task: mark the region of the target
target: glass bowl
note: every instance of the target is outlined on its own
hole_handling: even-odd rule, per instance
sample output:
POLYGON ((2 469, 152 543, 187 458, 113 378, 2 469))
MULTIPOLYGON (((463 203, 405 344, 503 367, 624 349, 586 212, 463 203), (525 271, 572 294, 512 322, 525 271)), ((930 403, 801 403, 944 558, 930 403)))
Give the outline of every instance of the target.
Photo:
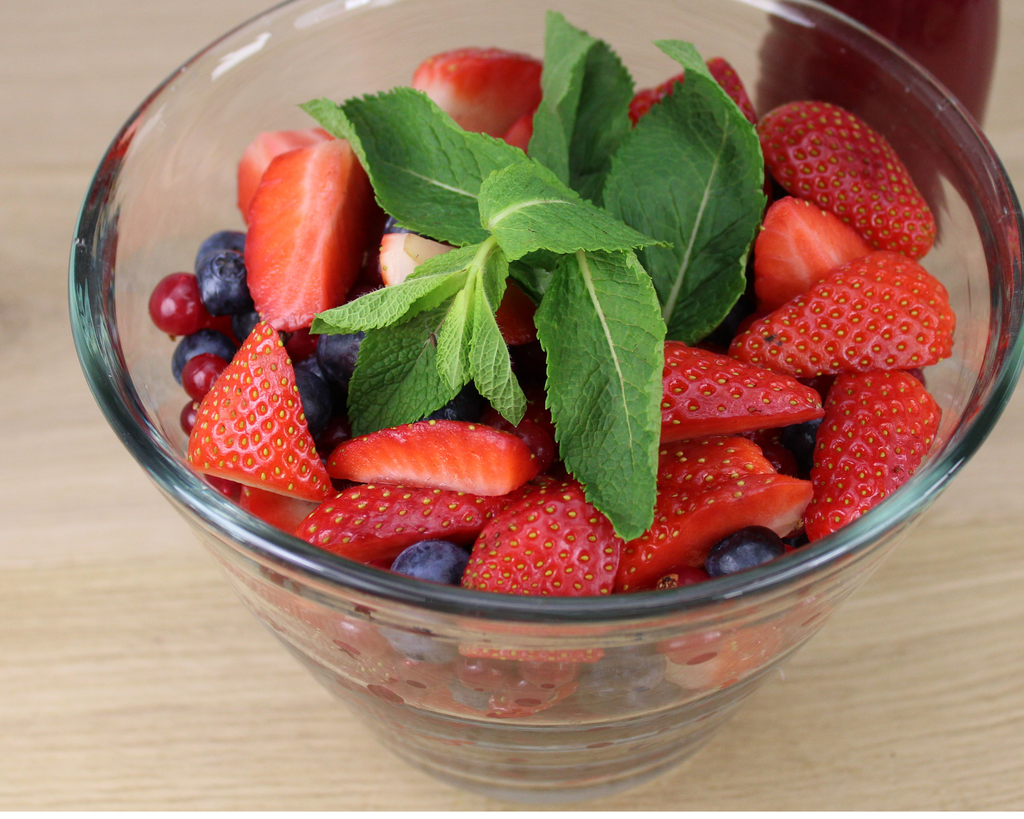
POLYGON ((240 598, 313 675, 371 725, 385 747, 443 780, 501 798, 548 800, 584 798, 634 785, 691 755, 774 668, 818 630, 838 604, 861 584, 985 439, 1013 388, 1022 359, 1021 212, 1008 179, 990 146, 963 108, 920 67, 852 21, 814 2, 757 0, 662 0, 633 5, 593 0, 482 4, 473 0, 296 0, 271 10, 227 34, 176 71, 141 104, 105 154, 83 204, 71 260, 71 314, 80 360, 97 401, 120 439, 222 567, 240 598), (171 342, 150 323, 146 302, 155 283, 169 272, 190 269, 196 247, 212 231, 242 226, 234 206, 235 166, 244 148, 258 131, 311 126, 297 104, 323 95, 337 100, 406 83, 418 62, 433 53, 470 44, 542 54, 544 12, 550 7, 613 45, 643 88, 679 70, 650 41, 670 36, 693 41, 705 57, 723 56, 738 70, 761 113, 780 102, 814 96, 848 107, 884 134, 905 159, 936 213, 940 233, 924 264, 947 286, 958 318, 954 356, 928 371, 928 385, 944 412, 930 459, 898 493, 838 533, 749 572, 673 590, 599 598, 541 599, 495 595, 422 583, 334 557, 254 519, 215 491, 186 466, 178 413, 185 399, 170 373, 171 342))

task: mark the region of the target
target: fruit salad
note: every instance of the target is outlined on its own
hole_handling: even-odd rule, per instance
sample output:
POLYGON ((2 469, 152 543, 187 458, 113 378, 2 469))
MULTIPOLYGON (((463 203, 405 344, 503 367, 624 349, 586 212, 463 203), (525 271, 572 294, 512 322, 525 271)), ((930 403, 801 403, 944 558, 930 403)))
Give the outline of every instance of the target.
POLYGON ((955 322, 945 288, 923 266, 937 230, 930 209, 893 149, 869 124, 835 105, 810 99, 757 114, 736 72, 719 56, 707 61, 686 41, 656 42, 684 71, 639 92, 612 48, 551 13, 544 60, 495 48, 466 48, 426 58, 406 87, 345 101, 313 100, 301 106, 311 117, 306 129, 255 134, 238 161, 237 205, 247 229, 214 232, 198 249, 193 272, 172 272, 155 286, 149 306, 154 325, 174 339, 171 370, 187 396, 180 418, 191 468, 248 512, 334 555, 421 580, 505 595, 594 596, 672 588, 749 570, 841 529, 899 489, 929 454, 941 413, 926 387, 928 367, 951 355, 955 322))

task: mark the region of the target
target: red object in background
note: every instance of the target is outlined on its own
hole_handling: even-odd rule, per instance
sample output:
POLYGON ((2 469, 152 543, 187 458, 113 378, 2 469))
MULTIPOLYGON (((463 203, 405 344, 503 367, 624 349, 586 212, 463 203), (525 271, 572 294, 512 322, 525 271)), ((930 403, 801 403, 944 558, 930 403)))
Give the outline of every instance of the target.
POLYGON ((998 31, 999 0, 824 0, 827 4, 852 17, 888 39, 925 66, 960 100, 979 122, 983 118, 993 71, 998 31))

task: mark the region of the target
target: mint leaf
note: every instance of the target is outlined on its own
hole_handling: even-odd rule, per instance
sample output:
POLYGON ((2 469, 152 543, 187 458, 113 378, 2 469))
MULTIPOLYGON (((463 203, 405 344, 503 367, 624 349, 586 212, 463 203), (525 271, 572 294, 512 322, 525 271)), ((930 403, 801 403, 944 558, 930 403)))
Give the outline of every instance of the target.
POLYGON ((472 247, 456 249, 432 258, 418 265, 405 282, 369 292, 357 299, 317 315, 310 328, 310 333, 349 333, 380 328, 396 323, 421 311, 432 308, 447 300, 462 288, 466 279, 466 269, 476 250, 472 247))
POLYGON ((348 408, 354 437, 386 428, 414 422, 445 405, 457 394, 441 380, 436 367, 435 338, 448 306, 440 306, 424 312, 401 324, 368 331, 360 346, 356 367, 349 385, 348 408))
POLYGON ((587 498, 610 519, 617 533, 626 540, 640 536, 653 522, 661 415, 664 326, 651 280, 633 253, 578 253, 561 258, 535 317, 539 338, 548 358, 547 399, 555 424, 559 450, 568 469, 586 486, 587 498))
POLYGON ((575 192, 561 183, 553 172, 536 162, 511 165, 492 173, 484 182, 479 191, 480 222, 493 235, 509 260, 516 260, 531 252, 544 250, 557 254, 574 253, 578 250, 593 251, 624 251, 656 242, 583 199, 575 192))
POLYGON ((369 176, 377 198, 383 208, 403 226, 436 239, 460 246, 484 241, 489 235, 480 225, 477 198, 481 183, 490 173, 511 164, 528 161, 524 152, 488 135, 465 132, 423 93, 409 88, 397 88, 387 93, 350 99, 339 106, 323 98, 306 103, 301 107, 333 135, 349 140, 369 176))
POLYGON ((470 380, 470 369, 469 352, 472 334, 471 308, 474 302, 473 283, 469 282, 452 300, 437 337, 436 362, 437 369, 442 379, 449 388, 458 391, 470 380))
POLYGON ((545 267, 534 266, 526 263, 525 259, 510 264, 510 276, 535 303, 540 304, 551 278, 551 271, 545 267))
POLYGON ((560 13, 549 11, 547 15, 544 67, 542 77, 543 98, 533 120, 534 132, 529 147, 530 155, 552 170, 562 182, 577 191, 585 198, 599 205, 606 175, 610 169, 611 158, 630 131, 628 108, 633 95, 633 82, 628 72, 608 45, 569 24, 560 13))
POLYGON ((605 207, 627 224, 658 239, 671 242, 671 247, 644 247, 637 255, 655 283, 670 338, 692 343, 702 339, 721 322, 744 289, 746 256, 758 229, 764 205, 763 185, 763 159, 755 130, 708 71, 696 50, 688 43, 668 40, 657 45, 685 66, 686 80, 641 119, 613 160, 604 195, 605 207))

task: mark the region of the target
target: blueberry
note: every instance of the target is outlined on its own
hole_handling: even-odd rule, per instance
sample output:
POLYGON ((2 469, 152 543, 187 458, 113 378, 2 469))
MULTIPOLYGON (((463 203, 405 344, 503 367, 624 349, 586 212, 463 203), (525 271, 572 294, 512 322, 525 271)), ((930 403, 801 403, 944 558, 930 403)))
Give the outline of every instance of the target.
POLYGON ((720 541, 712 548, 705 562, 705 569, 712 578, 728 575, 747 570, 772 560, 785 554, 785 543, 773 530, 756 525, 741 529, 720 541))
POLYGON ((187 362, 195 356, 204 353, 211 353, 220 357, 226 361, 230 362, 237 350, 236 346, 228 337, 221 333, 210 329, 203 329, 183 337, 176 347, 172 357, 172 371, 176 380, 180 385, 182 369, 187 362))
POLYGON ((200 246, 196 255, 194 269, 197 273, 205 258, 213 253, 225 250, 232 250, 242 254, 247 234, 237 231, 226 230, 215 233, 206 239, 200 246))
POLYGON ((243 256, 235 250, 222 250, 205 257, 196 274, 201 300, 211 315, 231 315, 250 312, 255 308, 247 283, 247 272, 243 256))
POLYGON ((796 461, 800 477, 807 478, 814 464, 813 460, 816 441, 816 434, 823 419, 815 419, 783 428, 780 435, 780 443, 792 453, 796 461))
POLYGON ((384 225, 383 234, 403 234, 401 233, 409 234, 416 232, 398 225, 394 217, 389 216, 384 225))
POLYGON ((644 653, 644 647, 607 650, 601 661, 586 668, 585 675, 581 677, 577 700, 584 708, 592 713, 604 715, 652 708, 665 704, 662 689, 673 684, 665 682, 666 658, 662 655, 644 653))
POLYGON ((251 333, 253 329, 260 320, 259 312, 253 311, 231 315, 231 329, 237 339, 244 341, 251 333))
POLYGON ((319 368, 315 366, 315 360, 308 359, 294 367, 297 387, 310 434, 315 437, 325 428, 333 413, 333 400, 329 386, 319 373, 319 368), (307 365, 310 360, 313 365, 307 365))
POLYGON ((471 383, 464 386, 456 396, 444 406, 432 413, 426 416, 424 420, 442 420, 472 422, 479 421, 483 410, 483 400, 474 385, 471 383))
POLYGON ((468 553, 461 548, 447 541, 439 540, 427 540, 415 544, 402 551, 395 560, 391 568, 392 572, 423 580, 450 585, 459 585, 469 559, 468 553))
POLYGON ((346 390, 356 364, 360 345, 365 335, 364 331, 351 334, 320 335, 317 344, 316 359, 328 383, 346 390))

